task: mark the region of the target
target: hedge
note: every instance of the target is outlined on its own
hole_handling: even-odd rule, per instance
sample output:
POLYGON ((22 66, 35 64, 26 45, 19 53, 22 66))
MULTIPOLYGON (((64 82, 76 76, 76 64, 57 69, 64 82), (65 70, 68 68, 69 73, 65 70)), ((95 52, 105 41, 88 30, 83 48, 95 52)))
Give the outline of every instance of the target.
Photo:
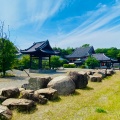
POLYGON ((63 67, 66 68, 75 68, 77 66, 74 64, 63 64, 63 67))

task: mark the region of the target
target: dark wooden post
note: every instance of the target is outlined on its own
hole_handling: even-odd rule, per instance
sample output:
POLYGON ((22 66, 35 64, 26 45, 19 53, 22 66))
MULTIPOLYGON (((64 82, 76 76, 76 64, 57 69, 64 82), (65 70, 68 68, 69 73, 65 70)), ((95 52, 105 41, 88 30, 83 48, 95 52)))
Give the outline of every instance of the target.
POLYGON ((49 67, 51 70, 51 60, 50 62, 51 56, 49 54, 49 67))
POLYGON ((39 69, 42 69, 42 58, 43 57, 39 56, 39 69))

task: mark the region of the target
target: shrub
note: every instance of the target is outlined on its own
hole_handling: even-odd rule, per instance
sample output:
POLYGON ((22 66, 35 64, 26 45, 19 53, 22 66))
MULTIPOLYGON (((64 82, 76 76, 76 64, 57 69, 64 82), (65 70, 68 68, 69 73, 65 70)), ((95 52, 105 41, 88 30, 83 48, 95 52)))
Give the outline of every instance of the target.
POLYGON ((66 68, 75 68, 77 66, 74 64, 64 64, 63 67, 66 68))
POLYGON ((85 65, 89 67, 87 68, 93 69, 94 69, 94 68, 99 66, 99 61, 95 58, 90 56, 90 58, 89 56, 85 62, 85 65))
POLYGON ((86 66, 85 65, 81 65, 80 68, 86 68, 86 66))

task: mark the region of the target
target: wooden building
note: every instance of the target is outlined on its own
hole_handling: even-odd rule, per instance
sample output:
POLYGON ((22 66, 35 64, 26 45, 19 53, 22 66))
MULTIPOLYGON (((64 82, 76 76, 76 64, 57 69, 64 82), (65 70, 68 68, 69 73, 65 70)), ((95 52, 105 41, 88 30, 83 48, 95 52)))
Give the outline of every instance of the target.
POLYGON ((81 61, 85 61, 87 57, 95 53, 93 46, 88 46, 90 47, 84 47, 76 48, 72 54, 66 56, 66 59, 68 59, 70 63, 74 63, 75 62, 79 63, 79 59, 81 61))
POLYGON ((49 60, 49 68, 51 68, 50 63, 50 59, 51 55, 56 55, 57 54, 51 47, 48 40, 46 41, 45 41, 33 43, 33 45, 29 47, 30 48, 23 50, 21 50, 19 51, 23 54, 29 54, 30 56, 30 69, 32 69, 32 61, 35 59, 39 60, 38 61, 38 69, 41 70, 42 68, 42 59, 44 58, 48 58, 49 60))

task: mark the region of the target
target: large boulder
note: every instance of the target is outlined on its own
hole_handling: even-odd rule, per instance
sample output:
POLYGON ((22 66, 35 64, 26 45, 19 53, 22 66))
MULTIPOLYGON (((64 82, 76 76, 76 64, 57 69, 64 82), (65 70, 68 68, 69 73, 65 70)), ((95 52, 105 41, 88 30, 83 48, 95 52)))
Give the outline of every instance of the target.
POLYGON ((24 110, 30 110, 35 106, 35 102, 31 100, 24 99, 20 99, 10 98, 8 99, 7 99, 1 104, 5 106, 6 106, 10 109, 19 108, 17 109, 24 110))
POLYGON ((42 95, 46 97, 44 98, 47 98, 49 100, 53 100, 58 98, 58 94, 57 90, 50 88, 46 88, 42 89, 36 90, 34 94, 37 96, 42 95))
POLYGON ((46 99, 48 98, 44 98, 46 97, 41 95, 35 94, 34 95, 34 90, 26 90, 21 92, 21 97, 19 98, 22 98, 32 100, 41 104, 46 104, 48 100, 46 99))
POLYGON ((51 78, 52 77, 33 77, 29 79, 29 89, 33 90, 37 90, 42 88, 46 88, 48 83, 50 82, 51 78))
POLYGON ((19 96, 20 94, 20 92, 18 88, 16 87, 11 87, 9 88, 5 88, 1 89, 1 95, 8 98, 15 98, 19 96))
POLYGON ((79 72, 73 71, 75 72, 70 72, 69 75, 74 82, 75 83, 75 87, 78 89, 81 89, 86 87, 88 83, 88 79, 87 74, 86 72, 81 72, 83 71, 79 72))
POLYGON ((50 87, 57 90, 59 95, 67 95, 71 94, 75 92, 75 85, 72 79, 68 76, 58 76, 60 77, 56 77, 48 83, 48 87, 50 87))
POLYGON ((0 105, 0 120, 10 120, 12 117, 12 112, 5 106, 0 105))

